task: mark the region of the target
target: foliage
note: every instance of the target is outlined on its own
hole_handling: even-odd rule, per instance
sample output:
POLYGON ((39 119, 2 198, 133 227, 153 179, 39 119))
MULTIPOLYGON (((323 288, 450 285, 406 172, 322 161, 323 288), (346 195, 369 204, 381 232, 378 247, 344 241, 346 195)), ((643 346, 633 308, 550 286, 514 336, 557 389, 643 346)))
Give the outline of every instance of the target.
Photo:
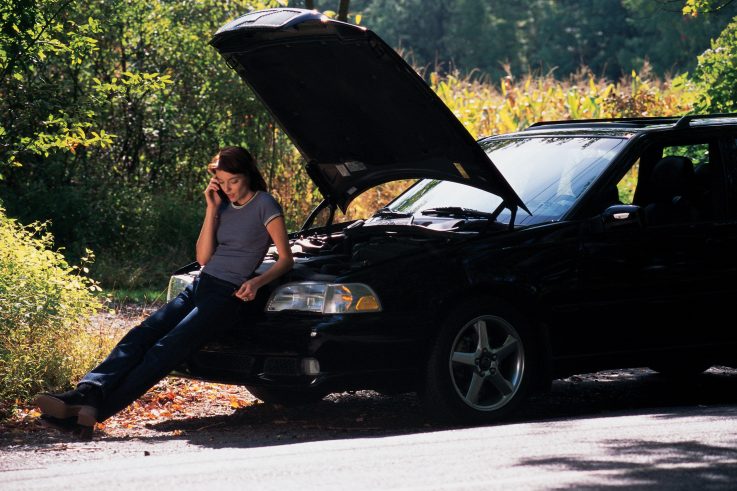
POLYGON ((431 86, 474 137, 518 131, 537 121, 594 118, 661 116, 687 114, 698 95, 697 89, 682 76, 670 80, 658 81, 647 70, 639 74, 634 72, 616 83, 594 78, 588 71, 582 71, 565 81, 559 81, 551 76, 535 77, 529 74, 516 81, 510 74, 497 86, 470 76, 462 77, 456 72, 443 77, 435 73, 430 74, 431 86))
POLYGON ((709 13, 717 11, 732 3, 733 0, 686 0, 682 9, 683 15, 696 17, 701 13, 709 13))
MULTIPOLYGON (((0 101, 0 113, 8 118, 1 126, 8 131, 1 139, 12 143, 2 149, 23 167, 5 168, 6 179, 0 190, 9 213, 25 222, 50 219, 53 235, 71 259, 88 247, 96 251, 100 259, 91 268, 106 286, 126 286, 150 283, 160 284, 174 267, 190 261, 203 210, 202 191, 208 178, 204 166, 219 146, 239 143, 251 149, 275 194, 285 205, 289 223, 293 227, 317 199, 316 189, 302 171, 298 153, 253 95, 207 43, 216 29, 225 22, 252 9, 276 6, 284 2, 193 0, 178 2, 131 0, 124 3, 99 0, 83 3, 40 3, 37 9, 53 10, 59 29, 57 46, 70 44, 83 25, 87 50, 62 50, 42 57, 26 55, 22 81, 5 83, 0 101), (54 140, 48 128, 52 128, 65 138, 54 140), (48 117, 44 111, 50 103, 54 108, 48 117)), ((39 15, 27 21, 37 31, 48 16, 39 15)), ((22 4, 7 6, 8 15, 21 16, 22 4)), ((1 38, 0 51, 11 52, 9 38, 1 38)))
MULTIPOLYGON (((455 67, 464 72, 479 70, 495 79, 505 76, 504 65, 508 65, 516 73, 534 71, 544 75, 553 71, 562 79, 576 73, 581 65, 588 66, 594 74, 612 79, 642 68, 644 61, 649 61, 658 77, 690 71, 694 68, 697 55, 708 47, 709 40, 717 35, 737 12, 737 3, 726 0, 689 0, 689 2, 725 4, 721 9, 710 9, 710 15, 683 16, 680 8, 683 3, 666 0, 522 0, 513 2, 502 0, 407 0, 400 2, 392 0, 352 0, 351 5, 353 12, 362 14, 362 24, 375 31, 391 45, 408 54, 415 65, 438 71, 452 71, 455 67)), ((330 7, 331 1, 316 2, 317 8, 330 7)), ((301 0, 294 0, 291 5, 302 5, 301 0)))
MULTIPOLYGON (((271 190, 284 205, 289 229, 296 229, 320 196, 302 168, 301 157, 258 100, 206 42, 221 24, 252 9, 280 5, 285 1, 146 0, 71 2, 64 0, 14 0, 1 6, 0 60, 9 75, 0 80, 0 152, 5 162, 23 163, 22 167, 4 166, 0 194, 10 214, 25 223, 48 220, 55 240, 70 260, 91 248, 99 259, 89 267, 106 288, 162 287, 170 271, 190 261, 203 213, 202 191, 208 179, 203 166, 220 145, 241 144, 254 151, 271 190)), ((497 79, 443 69, 427 79, 472 134, 478 136, 516 130, 540 119, 677 114, 690 110, 695 93, 685 76, 660 81, 640 58, 640 72, 614 83, 592 74, 603 72, 579 69, 572 77, 541 76, 522 67, 537 65, 531 57, 547 35, 551 64, 565 52, 576 68, 586 59, 608 64, 590 53, 613 50, 590 31, 614 28, 604 20, 636 11, 652 13, 641 0, 622 0, 623 7, 611 8, 608 16, 591 17, 591 8, 607 9, 598 1, 592 7, 540 0, 517 3, 461 0, 389 2, 353 0, 350 20, 378 30, 391 44, 411 48, 415 62, 428 63, 440 52, 483 68, 499 68, 498 60, 508 60, 501 83, 497 79), (566 23, 581 29, 573 38, 555 41, 566 23), (596 49, 585 46, 589 39, 599 39, 596 49), (568 49, 581 42, 580 51, 568 49), (515 79, 515 70, 527 74, 515 79)), ((382 205, 408 181, 372 190, 356 201, 348 217, 359 217, 382 205)), ((318 2, 317 8, 334 7, 336 2, 318 2)))
POLYGON ((725 113, 737 111, 737 16, 712 44, 711 48, 698 57, 698 66, 695 72, 695 78, 703 87, 703 95, 696 105, 696 113, 725 113))
POLYGON ((84 60, 99 48, 94 37, 100 30, 99 23, 92 17, 74 20, 68 18, 71 1, 39 0, 9 0, 0 4, 0 102, 0 137, 0 173, 4 166, 20 165, 24 154, 48 155, 57 150, 74 151, 77 147, 95 145, 102 147, 110 145, 112 137, 93 123, 93 109, 99 94, 93 91, 83 91, 76 87, 71 99, 60 98, 55 89, 59 77, 55 69, 63 66, 72 71, 78 71, 84 60))
POLYGON ((43 223, 35 223, 25 227, 6 216, 4 209, 0 208, 0 419, 16 401, 23 401, 39 390, 64 388, 84 374, 108 347, 106 339, 87 331, 87 319, 101 307, 99 301, 93 293, 99 290, 97 283, 87 277, 86 261, 82 266, 70 266, 61 254, 50 249, 52 239, 43 223))

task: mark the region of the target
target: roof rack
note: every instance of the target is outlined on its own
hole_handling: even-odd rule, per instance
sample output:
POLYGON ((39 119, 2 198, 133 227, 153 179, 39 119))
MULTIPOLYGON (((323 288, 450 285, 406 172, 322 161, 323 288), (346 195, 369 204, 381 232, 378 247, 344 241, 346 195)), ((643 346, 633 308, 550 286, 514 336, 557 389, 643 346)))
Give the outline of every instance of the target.
POLYGON ((674 126, 674 128, 678 129, 683 128, 690 126, 691 121, 696 120, 708 119, 717 118, 725 118, 729 117, 733 118, 737 118, 737 113, 713 113, 715 114, 693 115, 687 115, 682 117, 678 120, 674 126))
POLYGON ((674 129, 680 129, 690 126, 691 121, 707 119, 728 118, 737 118, 737 113, 717 113, 713 114, 693 115, 664 117, 646 117, 624 118, 594 119, 563 120, 551 121, 543 121, 534 123, 525 130, 545 126, 551 126, 560 125, 570 127, 586 127, 595 124, 599 124, 610 127, 644 127, 656 124, 672 124, 674 129))
POLYGON ((554 125, 564 125, 568 126, 579 125, 590 125, 593 123, 602 123, 612 125, 632 127, 642 127, 654 124, 673 124, 679 122, 679 117, 676 116, 672 117, 649 117, 627 118, 590 119, 567 120, 547 121, 536 122, 529 126, 527 129, 543 126, 554 125))

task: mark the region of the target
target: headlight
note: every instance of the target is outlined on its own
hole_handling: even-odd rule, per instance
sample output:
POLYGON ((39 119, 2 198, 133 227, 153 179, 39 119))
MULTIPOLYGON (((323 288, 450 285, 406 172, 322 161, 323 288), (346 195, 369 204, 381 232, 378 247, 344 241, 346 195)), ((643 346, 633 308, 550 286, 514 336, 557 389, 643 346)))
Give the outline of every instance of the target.
POLYGON ((356 283, 348 283, 332 284, 316 282, 300 282, 287 284, 277 288, 271 296, 267 304, 266 311, 296 310, 323 313, 352 313, 375 312, 381 311, 381 306, 378 297, 370 287, 364 284, 356 283))
POLYGON ((194 281, 195 276, 190 274, 182 274, 180 275, 175 275, 170 277, 169 283, 167 291, 167 302, 171 301, 174 298, 186 288, 190 284, 194 281))

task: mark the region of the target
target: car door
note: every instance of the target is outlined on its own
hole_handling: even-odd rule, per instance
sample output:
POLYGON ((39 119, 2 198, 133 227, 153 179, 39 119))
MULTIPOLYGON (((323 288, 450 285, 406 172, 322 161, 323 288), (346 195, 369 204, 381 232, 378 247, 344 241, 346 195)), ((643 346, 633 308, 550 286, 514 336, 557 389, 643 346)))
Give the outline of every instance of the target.
POLYGON ((705 246, 710 265, 714 271, 711 283, 705 289, 709 298, 707 307, 709 311, 703 314, 703 327, 709 337, 721 347, 720 351, 735 361, 735 344, 737 344, 737 316, 735 312, 734 303, 737 298, 737 129, 728 130, 720 142, 723 165, 716 176, 710 176, 715 182, 715 188, 725 190, 712 198, 716 206, 725 211, 723 215, 715 217, 712 232, 705 246))
MULTIPOLYGON (((580 310, 583 319, 589 319, 578 328, 579 341, 587 346, 589 353, 639 353, 677 349, 697 345, 713 345, 723 338, 723 331, 716 324, 724 299, 729 272, 725 271, 723 257, 732 239, 730 226, 723 227, 723 173, 722 144, 717 138, 705 137, 691 141, 664 141, 657 144, 659 156, 686 158, 701 156, 702 164, 715 166, 707 186, 709 212, 662 222, 650 217, 652 192, 648 192, 658 160, 652 158, 652 146, 647 152, 651 161, 636 160, 638 174, 632 203, 641 207, 634 218, 583 233, 579 258, 580 310)), ((698 199, 695 192, 688 199, 696 203, 698 199)))

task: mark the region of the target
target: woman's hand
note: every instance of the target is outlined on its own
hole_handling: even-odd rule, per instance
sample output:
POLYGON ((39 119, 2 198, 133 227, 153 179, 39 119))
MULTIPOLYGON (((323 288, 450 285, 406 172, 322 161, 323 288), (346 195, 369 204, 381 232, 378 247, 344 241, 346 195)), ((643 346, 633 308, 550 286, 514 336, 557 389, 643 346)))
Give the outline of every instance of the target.
POLYGON ((243 283, 239 289, 235 291, 233 295, 243 301, 249 301, 253 300, 256 296, 257 291, 259 286, 255 278, 251 278, 243 283))
POLYGON ((208 207, 218 208, 222 202, 222 199, 219 194, 220 187, 217 181, 217 177, 212 177, 208 185, 205 190, 205 194, 206 202, 208 207))

